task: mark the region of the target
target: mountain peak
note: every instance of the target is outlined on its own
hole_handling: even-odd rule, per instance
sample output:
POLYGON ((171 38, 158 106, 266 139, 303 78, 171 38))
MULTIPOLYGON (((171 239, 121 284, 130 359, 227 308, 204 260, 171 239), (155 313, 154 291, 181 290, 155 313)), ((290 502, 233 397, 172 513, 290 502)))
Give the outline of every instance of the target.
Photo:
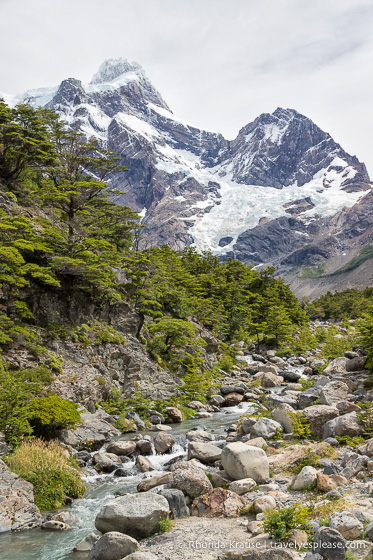
POLYGON ((134 61, 130 63, 127 59, 121 58, 116 59, 108 59, 103 62, 96 73, 94 75, 91 81, 91 84, 99 84, 107 82, 111 82, 115 80, 120 76, 127 73, 132 72, 137 73, 143 70, 141 65, 134 61))

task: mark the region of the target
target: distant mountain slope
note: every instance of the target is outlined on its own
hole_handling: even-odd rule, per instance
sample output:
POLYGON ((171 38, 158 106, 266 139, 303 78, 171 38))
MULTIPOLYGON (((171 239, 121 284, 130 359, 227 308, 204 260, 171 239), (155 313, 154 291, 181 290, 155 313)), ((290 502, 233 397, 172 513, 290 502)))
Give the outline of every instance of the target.
POLYGON ((59 87, 31 90, 12 99, 13 103, 22 101, 55 109, 68 123, 117 151, 130 172, 112 177, 113 185, 123 193, 115 200, 120 204, 127 204, 141 212, 143 223, 147 225, 147 243, 153 245, 168 244, 176 250, 193 243, 200 250, 209 249, 225 258, 230 256, 259 265, 276 265, 283 274, 299 274, 304 266, 318 266, 325 262, 324 272, 332 272, 357 254, 373 240, 373 208, 372 187, 364 164, 346 151, 308 118, 292 109, 277 109, 271 114, 263 114, 240 130, 236 140, 228 141, 221 134, 201 130, 175 117, 162 97, 150 82, 139 64, 120 59, 105 61, 88 85, 73 78, 64 80, 59 87))

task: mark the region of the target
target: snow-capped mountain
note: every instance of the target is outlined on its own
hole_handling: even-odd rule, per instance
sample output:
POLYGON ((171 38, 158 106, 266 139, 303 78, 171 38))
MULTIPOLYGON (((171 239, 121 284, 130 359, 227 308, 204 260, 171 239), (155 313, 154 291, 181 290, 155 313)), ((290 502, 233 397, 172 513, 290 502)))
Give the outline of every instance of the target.
POLYGON ((277 109, 271 114, 263 114, 240 130, 236 139, 230 142, 220 134, 199 129, 175 117, 160 94, 152 85, 139 64, 120 59, 105 61, 88 85, 71 78, 63 81, 58 87, 32 90, 12 99, 6 96, 8 103, 26 102, 36 106, 47 106, 59 112, 62 118, 88 136, 94 137, 116 151, 130 171, 112 177, 113 185, 123 193, 115 201, 138 210, 147 229, 147 245, 159 245, 165 242, 177 250, 192 243, 200 250, 209 249, 220 256, 231 256, 257 264, 274 264, 285 269, 293 266, 314 265, 352 250, 371 241, 373 224, 372 207, 372 188, 365 166, 354 156, 350 156, 330 136, 319 128, 308 118, 291 109, 277 109), (361 230, 352 222, 363 212, 369 216, 361 230))

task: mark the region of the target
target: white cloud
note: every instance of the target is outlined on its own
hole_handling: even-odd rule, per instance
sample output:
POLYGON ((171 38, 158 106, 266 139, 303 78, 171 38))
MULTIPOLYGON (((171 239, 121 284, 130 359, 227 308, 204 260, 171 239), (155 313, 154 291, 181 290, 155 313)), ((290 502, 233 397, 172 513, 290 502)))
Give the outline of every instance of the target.
POLYGON ((127 57, 141 63, 149 76, 176 114, 198 126, 220 131, 229 138, 234 137, 239 129, 262 112, 272 112, 277 106, 292 107, 312 118, 320 127, 328 131, 348 151, 367 163, 373 175, 371 91, 373 84, 373 39, 371 33, 373 18, 373 2, 369 0, 225 0, 90 0, 0 0, 0 49, 2 53, 0 91, 16 93, 29 88, 56 84, 66 77, 76 77, 87 82, 105 58, 127 57))

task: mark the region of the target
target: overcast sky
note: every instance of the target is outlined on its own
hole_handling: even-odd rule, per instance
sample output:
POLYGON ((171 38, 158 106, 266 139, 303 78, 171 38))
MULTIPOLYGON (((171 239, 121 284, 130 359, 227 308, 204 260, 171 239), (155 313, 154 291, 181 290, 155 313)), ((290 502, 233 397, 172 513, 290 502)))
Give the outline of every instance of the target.
POLYGON ((0 92, 19 93, 29 88, 56 85, 64 78, 75 77, 87 83, 104 59, 123 57, 139 62, 176 115, 202 128, 221 132, 228 138, 234 138, 240 128, 263 112, 272 112, 277 107, 291 107, 305 114, 335 138, 346 150, 365 162, 373 177, 373 148, 372 143, 373 119, 372 102, 373 72, 373 0, 0 0, 0 92))

